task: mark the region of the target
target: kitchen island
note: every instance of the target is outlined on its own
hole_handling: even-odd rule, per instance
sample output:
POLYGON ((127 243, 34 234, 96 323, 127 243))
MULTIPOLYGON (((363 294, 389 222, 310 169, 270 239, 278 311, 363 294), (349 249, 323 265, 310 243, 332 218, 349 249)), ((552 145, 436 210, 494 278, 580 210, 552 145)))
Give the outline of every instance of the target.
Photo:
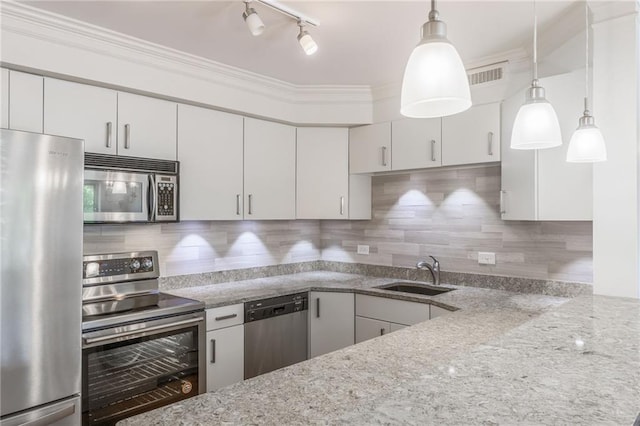
MULTIPOLYGON (((122 425, 273 424, 516 424, 632 424, 640 412, 640 302, 632 299, 586 296, 571 299, 456 286, 456 291, 424 299, 430 303, 459 310, 435 319, 227 387, 216 392, 202 395, 122 421, 122 425)), ((306 289, 353 291, 380 295, 388 292, 371 288, 394 280, 325 272, 311 272, 302 274, 175 290, 175 294, 200 298, 210 307, 306 289)), ((410 300, 420 299, 424 296, 410 296, 410 300)))

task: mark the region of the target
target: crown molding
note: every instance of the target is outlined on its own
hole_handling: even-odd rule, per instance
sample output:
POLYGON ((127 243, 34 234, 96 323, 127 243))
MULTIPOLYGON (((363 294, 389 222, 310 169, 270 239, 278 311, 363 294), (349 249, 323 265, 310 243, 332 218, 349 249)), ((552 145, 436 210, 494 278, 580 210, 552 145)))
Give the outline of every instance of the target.
MULTIPOLYGON (((70 51, 87 52, 117 63, 135 64, 156 71, 224 88, 227 92, 234 91, 245 97, 261 97, 261 102, 286 104, 290 110, 300 105, 314 107, 330 105, 352 106, 362 109, 369 109, 372 101, 371 88, 366 85, 296 85, 166 47, 77 20, 13 1, 1 1, 0 6, 1 31, 4 39, 14 35, 16 40, 27 40, 39 44, 66 48, 70 51)), ((54 65, 49 70, 35 59, 36 52, 29 58, 29 52, 20 52, 18 62, 10 55, 20 47, 3 42, 1 60, 5 63, 39 69, 45 72, 67 75, 71 78, 92 79, 88 75, 61 73, 54 65), (39 63, 40 67, 32 66, 39 63)), ((294 117, 273 117, 277 119, 294 122, 294 117)), ((179 97, 174 93, 157 93, 162 96, 179 97)), ((226 108, 229 106, 212 103, 214 107, 226 108)), ((108 84, 123 85, 116 82, 104 81, 108 84)))

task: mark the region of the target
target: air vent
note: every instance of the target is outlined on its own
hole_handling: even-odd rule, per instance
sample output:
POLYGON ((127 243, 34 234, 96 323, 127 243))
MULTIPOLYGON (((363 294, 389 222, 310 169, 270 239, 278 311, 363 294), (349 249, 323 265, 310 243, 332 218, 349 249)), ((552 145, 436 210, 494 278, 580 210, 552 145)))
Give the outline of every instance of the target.
POLYGON ((174 174, 178 173, 179 163, 174 161, 158 160, 154 159, 130 157, 108 155, 89 153, 85 153, 84 159, 85 167, 95 169, 127 170, 149 172, 158 172, 174 174))
POLYGON ((468 73, 468 77, 470 86, 475 86, 504 79, 504 63, 500 63, 480 68, 474 68, 468 73))

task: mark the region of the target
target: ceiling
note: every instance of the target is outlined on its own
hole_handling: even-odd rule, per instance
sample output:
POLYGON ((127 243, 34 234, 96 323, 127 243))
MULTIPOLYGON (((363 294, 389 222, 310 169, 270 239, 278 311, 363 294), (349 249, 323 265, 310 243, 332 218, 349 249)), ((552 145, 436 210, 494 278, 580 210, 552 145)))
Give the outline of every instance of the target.
MULTIPOLYGON (((320 22, 320 27, 307 29, 320 46, 314 56, 305 56, 296 39, 298 29, 294 21, 256 2, 252 5, 265 22, 266 28, 262 36, 252 37, 241 17, 245 5, 241 0, 231 1, 63 1, 48 0, 21 2, 165 46, 297 85, 360 85, 379 86, 400 81, 409 55, 420 37, 420 27, 427 19, 428 1, 281 1, 286 5, 320 22)), ((436 3, 441 17, 448 24, 448 37, 458 49, 463 60, 467 64, 517 48, 531 48, 533 3, 529 1, 461 1, 447 0, 436 3)), ((537 6, 540 31, 562 17, 576 0, 538 1, 537 6)))

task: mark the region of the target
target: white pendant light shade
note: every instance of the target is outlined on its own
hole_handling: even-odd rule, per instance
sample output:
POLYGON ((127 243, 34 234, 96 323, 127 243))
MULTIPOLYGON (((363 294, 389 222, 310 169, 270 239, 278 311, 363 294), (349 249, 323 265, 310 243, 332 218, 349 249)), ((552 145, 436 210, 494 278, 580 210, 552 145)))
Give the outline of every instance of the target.
POLYGON ((468 109, 472 104, 467 73, 457 51, 447 38, 446 24, 438 19, 439 15, 435 7, 435 0, 432 0, 428 21, 422 26, 420 43, 415 47, 406 65, 401 92, 401 115, 413 118, 428 118, 452 115, 468 109))
POLYGON ((435 40, 421 43, 413 50, 405 69, 401 95, 401 114, 408 117, 423 118, 446 116, 462 112, 472 105, 467 75, 463 63, 454 46, 446 40, 435 40))
POLYGON ((585 162, 599 162, 607 160, 606 148, 603 136, 599 128, 594 125, 582 125, 582 123, 573 134, 570 141, 567 153, 567 162, 574 162, 578 163, 585 162))
POLYGON ((512 129, 511 146, 512 149, 543 149, 556 147, 562 145, 562 137, 559 122, 557 116, 553 107, 543 96, 542 99, 528 100, 520 108, 517 115, 512 129))

